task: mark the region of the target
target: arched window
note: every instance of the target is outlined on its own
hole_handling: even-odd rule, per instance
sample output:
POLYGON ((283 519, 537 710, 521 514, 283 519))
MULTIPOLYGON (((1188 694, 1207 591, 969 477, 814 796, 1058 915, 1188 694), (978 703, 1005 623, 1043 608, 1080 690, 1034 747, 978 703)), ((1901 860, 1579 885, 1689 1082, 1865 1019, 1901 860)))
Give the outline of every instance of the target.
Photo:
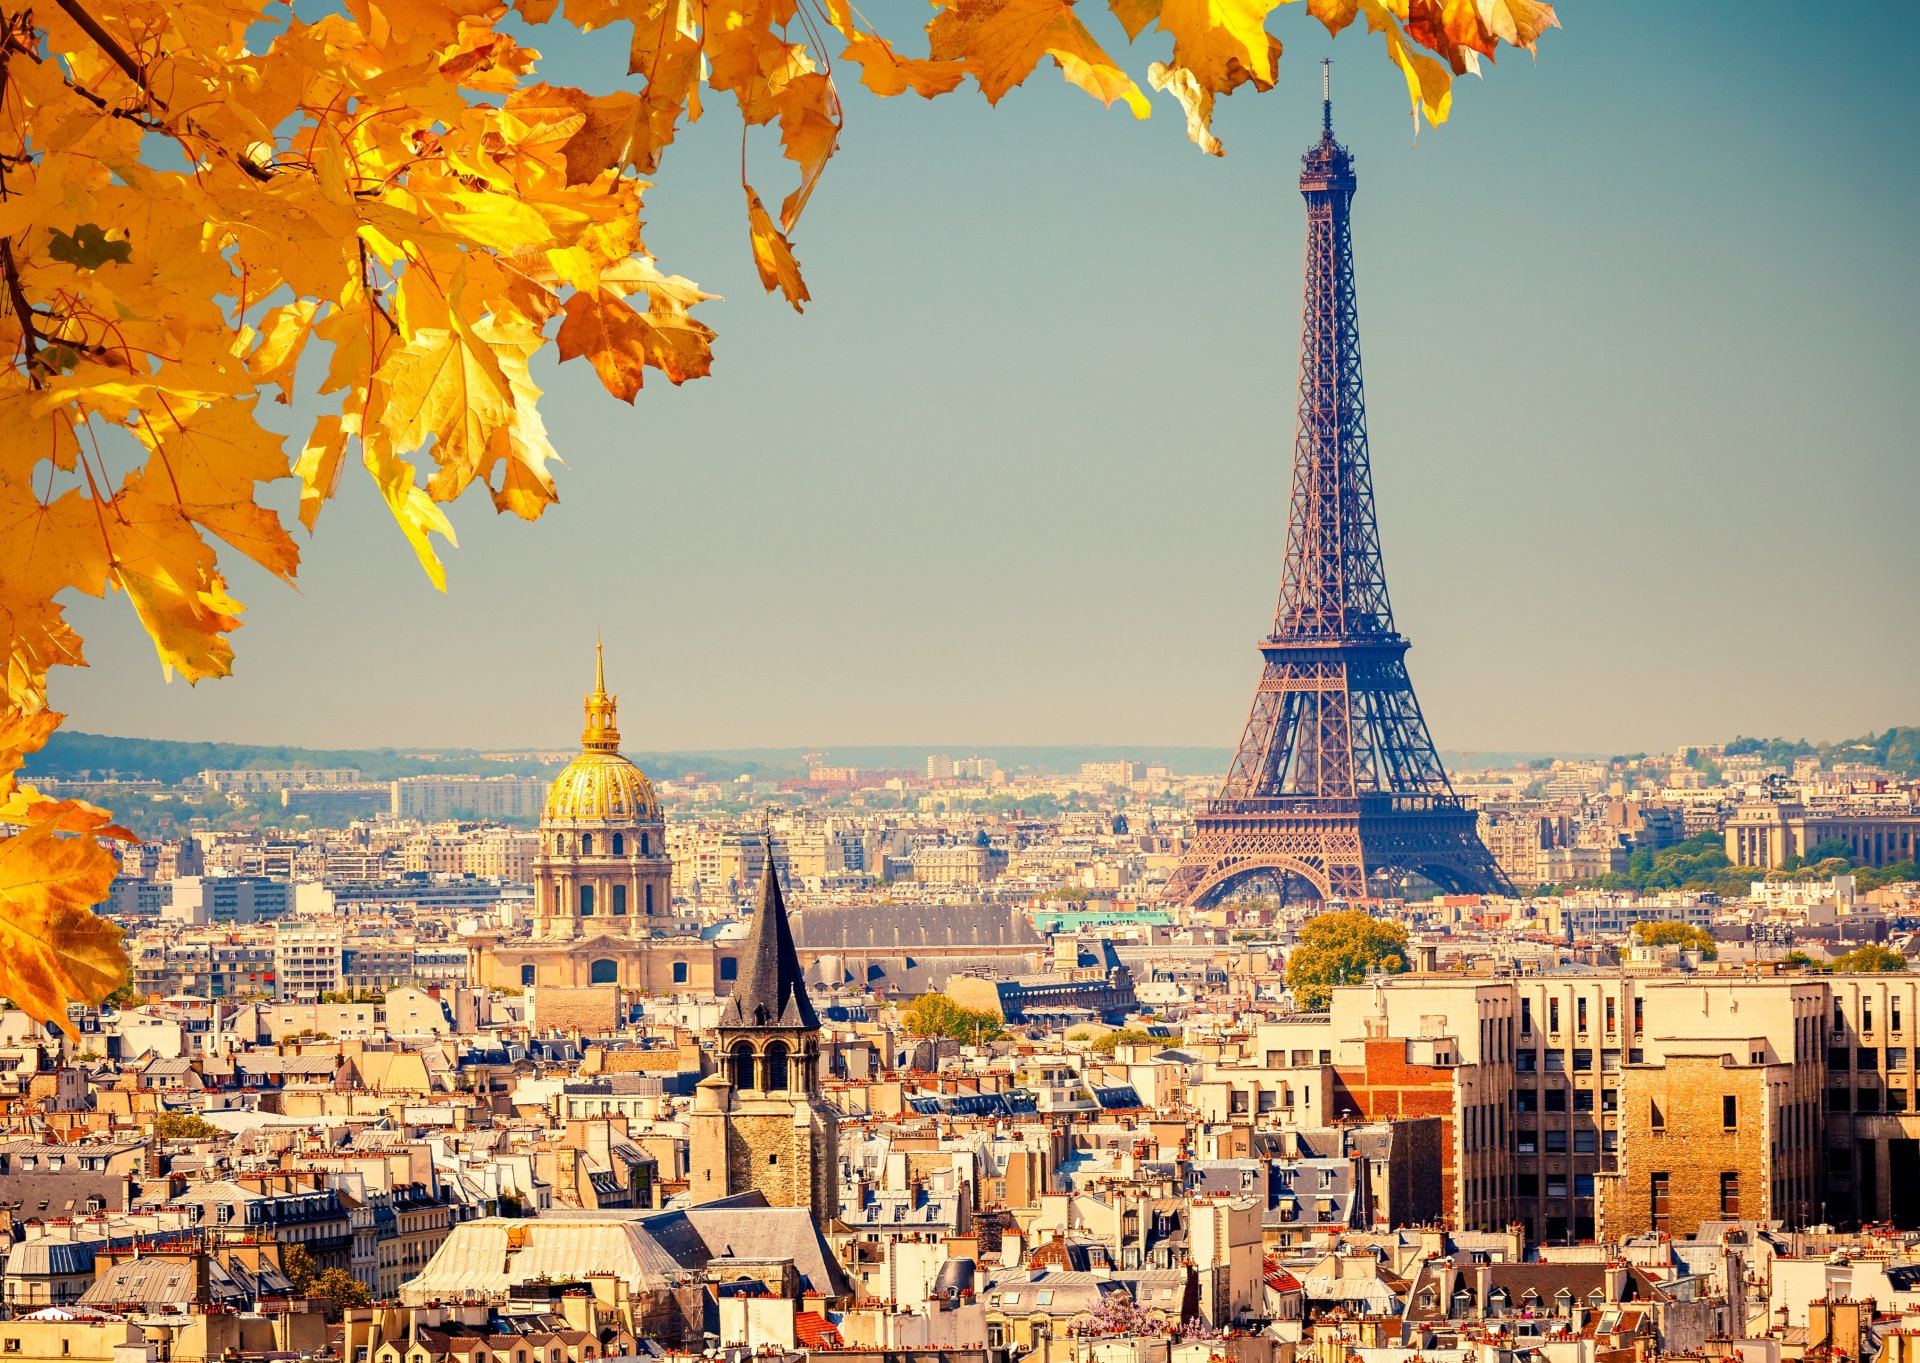
POLYGON ((775 1040, 766 1048, 763 1064, 763 1088, 770 1093, 788 1090, 789 1048, 785 1042, 775 1040))
POLYGON ((753 1054, 751 1044, 743 1040, 735 1043, 729 1053, 729 1080, 737 1090, 745 1090, 753 1088, 753 1054))
POLYGON ((592 916, 594 912, 594 898, 592 885, 581 885, 579 889, 579 912, 581 916, 592 916))
POLYGON ((644 915, 651 916, 654 912, 654 888, 652 883, 647 883, 643 888, 644 900, 644 915))
POLYGON ((624 855, 624 837, 622 833, 617 832, 612 835, 612 853, 616 856, 620 856, 624 855))
POLYGON ((567 850, 567 840, 565 834, 556 835, 555 846, 556 853, 565 854, 567 850))
POLYGON ((627 886, 623 884, 615 884, 612 889, 612 913, 616 916, 626 915, 628 911, 627 892, 627 886))
POLYGON ((531 986, 535 984, 536 966, 529 964, 525 964, 520 967, 520 982, 522 986, 531 986))
POLYGON ((590 984, 614 984, 618 982, 618 964, 614 959, 602 958, 592 962, 590 968, 590 984))
POLYGON ((640 835, 640 852, 643 856, 649 854, 649 835, 643 831, 640 835))
POLYGON ((687 984, 689 977, 689 970, 688 963, 682 959, 672 963, 672 979, 675 984, 687 984))
POLYGON ((593 848, 592 836, 590 833, 581 835, 581 853, 584 855, 591 855, 593 848))

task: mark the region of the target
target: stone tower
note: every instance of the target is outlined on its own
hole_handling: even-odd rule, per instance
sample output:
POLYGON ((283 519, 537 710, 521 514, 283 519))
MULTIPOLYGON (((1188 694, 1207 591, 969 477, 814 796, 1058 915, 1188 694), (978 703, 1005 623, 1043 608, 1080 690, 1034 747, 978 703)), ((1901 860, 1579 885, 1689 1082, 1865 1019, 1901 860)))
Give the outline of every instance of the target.
POLYGON ((806 989, 770 847, 759 903, 750 926, 737 984, 724 1005, 715 1037, 719 1071, 698 1085, 691 1121, 691 1193, 701 1202, 758 1189, 772 1206, 807 1207, 822 1227, 838 1215, 838 1116, 819 1096, 819 1021, 806 989))

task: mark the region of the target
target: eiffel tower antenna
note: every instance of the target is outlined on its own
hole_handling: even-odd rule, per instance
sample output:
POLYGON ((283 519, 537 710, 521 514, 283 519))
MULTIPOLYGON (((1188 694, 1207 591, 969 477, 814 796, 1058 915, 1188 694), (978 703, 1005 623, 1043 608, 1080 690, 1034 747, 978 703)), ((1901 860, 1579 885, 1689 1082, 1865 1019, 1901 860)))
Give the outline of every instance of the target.
POLYGON ((1330 63, 1323 63, 1323 136, 1303 156, 1300 183, 1308 220, 1296 431, 1282 583, 1271 633, 1260 644, 1264 667, 1240 744, 1220 793, 1197 818, 1194 839, 1165 891, 1165 897, 1196 905, 1217 902, 1256 881, 1306 887, 1321 899, 1368 898, 1378 878, 1417 875, 1452 891, 1511 891, 1477 834, 1475 809, 1454 793, 1431 739, 1405 665, 1408 642, 1396 629, 1382 561, 1367 440, 1350 219, 1356 183, 1353 158, 1331 133, 1330 63))

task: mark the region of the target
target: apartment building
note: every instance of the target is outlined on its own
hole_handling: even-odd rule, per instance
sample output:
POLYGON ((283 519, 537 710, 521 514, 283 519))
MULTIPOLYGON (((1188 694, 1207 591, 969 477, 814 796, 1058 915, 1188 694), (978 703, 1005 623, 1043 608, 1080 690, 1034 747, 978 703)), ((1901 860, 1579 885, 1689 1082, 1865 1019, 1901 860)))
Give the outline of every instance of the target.
POLYGON ((1902 975, 1834 976, 1823 982, 1830 1001, 1829 1031, 1825 1043, 1825 1176, 1829 1218, 1841 1221, 1920 1223, 1920 1107, 1915 1094, 1916 1019, 1920 1017, 1920 976, 1902 975))
MULTIPOLYGON (((1661 1226, 1683 1235, 1724 1206, 1796 1222, 1853 1218, 1852 1203, 1827 1204, 1824 1175, 1840 1156, 1820 1143, 1831 993, 1861 987, 1795 977, 1678 978, 1597 970, 1586 974, 1493 978, 1411 975, 1336 990, 1326 1017, 1269 1024, 1255 1031, 1253 1055, 1268 1066, 1322 1062, 1332 1071, 1332 1119, 1432 1116, 1442 1120, 1446 1216, 1457 1228, 1502 1228, 1517 1221, 1537 1241, 1560 1243, 1639 1233, 1661 1226), (1657 1207, 1655 1174, 1665 1175, 1669 1202, 1657 1207), (1685 1179, 1690 1198, 1674 1202, 1685 1179), (1684 1140, 1686 1161, 1672 1153, 1684 1140)), ((1872 1165, 1877 1179, 1860 1207, 1885 1208, 1884 1181, 1911 1159, 1920 1180, 1920 1143, 1910 1144, 1900 1121, 1876 1124, 1891 1073, 1910 1086, 1909 1072, 1884 1070, 1884 1047, 1848 1046, 1875 1063, 1856 1072, 1874 1107, 1848 1152, 1848 1171, 1872 1165)), ((1866 1004, 1884 1032, 1894 1005, 1866 1004)), ((1899 1012, 1906 1026, 1920 1000, 1902 995, 1899 1012)), ((1311 1086, 1289 1078, 1288 1089, 1303 1096, 1311 1086)), ((1908 1065, 1908 1052, 1896 1047, 1895 1062, 1908 1065)))

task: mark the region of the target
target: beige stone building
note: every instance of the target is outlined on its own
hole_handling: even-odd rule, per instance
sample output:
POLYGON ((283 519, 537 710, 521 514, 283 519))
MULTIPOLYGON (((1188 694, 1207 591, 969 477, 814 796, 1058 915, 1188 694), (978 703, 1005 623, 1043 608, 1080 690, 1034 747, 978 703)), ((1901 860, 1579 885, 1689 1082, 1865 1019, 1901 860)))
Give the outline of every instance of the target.
POLYGON ((1920 812, 1866 808, 1813 808, 1790 802, 1760 802, 1740 806, 1725 825, 1726 854, 1734 864, 1768 870, 1781 866, 1789 855, 1804 856, 1819 843, 1836 839, 1847 844, 1851 858, 1877 867, 1920 856, 1920 812))

